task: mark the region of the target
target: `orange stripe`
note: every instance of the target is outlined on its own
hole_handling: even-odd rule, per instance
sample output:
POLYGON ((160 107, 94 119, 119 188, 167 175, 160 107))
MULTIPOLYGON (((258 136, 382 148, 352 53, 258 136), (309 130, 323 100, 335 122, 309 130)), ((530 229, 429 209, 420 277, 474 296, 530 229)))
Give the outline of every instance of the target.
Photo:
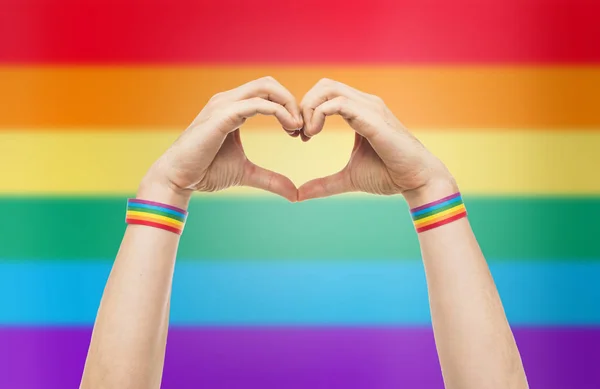
MULTIPOLYGON (((0 128, 55 128, 79 130, 83 127, 160 129, 166 127, 181 129, 187 127, 213 93, 232 88, 254 78, 270 74, 277 78, 299 98, 319 79, 325 76, 345 82, 359 89, 378 95, 384 99, 392 111, 410 128, 561 128, 600 128, 600 67, 478 67, 474 66, 376 67, 279 67, 0 67, 0 128)), ((250 120, 248 127, 264 126, 275 123, 273 118, 257 118, 250 120)))

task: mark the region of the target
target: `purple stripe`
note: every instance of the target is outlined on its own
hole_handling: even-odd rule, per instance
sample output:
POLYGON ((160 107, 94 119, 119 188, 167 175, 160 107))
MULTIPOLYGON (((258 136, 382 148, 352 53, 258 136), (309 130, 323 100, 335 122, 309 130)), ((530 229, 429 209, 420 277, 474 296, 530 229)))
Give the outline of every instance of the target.
POLYGON ((129 199, 128 202, 131 203, 144 204, 149 205, 166 208, 175 211, 182 213, 185 217, 188 213, 186 210, 173 206, 162 203, 147 200, 137 199, 129 199))
POLYGON ((459 192, 456 193, 448 196, 433 202, 414 208, 409 211, 412 213, 417 212, 427 208, 430 207, 434 206, 458 197, 462 194, 459 192))
MULTIPOLYGON (((203 387, 214 389, 256 388, 265 389, 328 388, 361 389, 402 387, 428 389, 443 387, 431 329, 359 329, 355 328, 307 329, 282 328, 262 329, 191 329, 178 328, 170 331, 169 337, 163 389, 179 389, 203 387)), ((26 389, 74 388, 78 386, 91 333, 91 329, 36 329, 4 328, 0 330, 0 387, 26 389)), ((600 388, 600 329, 530 329, 520 328, 515 331, 532 388, 557 389, 600 388)))

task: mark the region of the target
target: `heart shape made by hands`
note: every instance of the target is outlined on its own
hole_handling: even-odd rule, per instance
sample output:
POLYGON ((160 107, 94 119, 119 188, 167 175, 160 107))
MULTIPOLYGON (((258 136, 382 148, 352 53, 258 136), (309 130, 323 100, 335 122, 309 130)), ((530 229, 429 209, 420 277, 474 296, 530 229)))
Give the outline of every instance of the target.
MULTIPOLYGON (((345 142, 349 138, 341 131, 330 132, 322 138, 323 142, 306 155, 296 155, 291 148, 285 148, 284 161, 291 161, 293 168, 288 170, 305 179, 312 178, 304 172, 316 172, 333 171, 344 154, 348 153, 345 166, 336 173, 309 180, 298 188, 297 197, 299 201, 357 191, 385 195, 392 195, 420 185, 423 180, 420 165, 412 166, 413 162, 427 153, 424 148, 401 124, 387 108, 380 98, 365 93, 333 80, 323 79, 307 92, 299 106, 303 127, 295 131, 285 130, 293 137, 300 137, 305 143, 321 133, 329 116, 338 116, 344 119, 346 127, 350 127, 355 133, 353 144, 345 142), (405 155, 401 152, 404 144, 410 146, 405 155)), ((270 146, 272 142, 256 139, 256 143, 273 167, 275 160, 280 163, 281 157, 272 157, 279 154, 283 147, 276 145, 270 146), (265 152, 265 147, 278 150, 278 154, 265 152)), ((284 185, 282 176, 278 176, 269 185, 284 185)), ((287 187, 292 182, 286 177, 288 182, 287 187)))
MULTIPOLYGON (((303 98, 299 108, 303 124, 302 129, 294 131, 285 130, 290 135, 306 143, 322 132, 327 117, 334 115, 344 119, 345 123, 336 120, 335 128, 350 127, 355 131, 353 144, 347 132, 337 130, 321 135, 316 145, 301 150, 273 141, 273 134, 254 133, 248 137, 249 154, 257 155, 262 166, 277 167, 299 181, 307 181, 298 188, 297 197, 300 201, 358 191, 387 195, 398 193, 400 189, 395 183, 384 162, 366 137, 372 134, 372 128, 383 121, 381 117, 383 101, 373 96, 365 94, 338 82, 329 80, 321 80, 303 98), (337 169, 337 173, 315 178, 315 172, 334 173, 337 169), (265 151, 277 149, 276 153, 265 151)), ((278 192, 279 188, 274 189, 273 185, 289 188, 291 181, 286 176, 275 175, 268 190, 278 192)))
MULTIPOLYGON (((234 186, 247 186, 266 190, 284 197, 291 201, 305 200, 356 191, 386 195, 409 192, 426 184, 435 173, 447 177, 447 171, 441 162, 427 151, 421 143, 405 129, 380 98, 357 90, 339 82, 323 79, 307 92, 299 105, 290 92, 272 78, 267 77, 214 96, 192 124, 192 128, 207 125, 221 130, 204 132, 192 131, 185 134, 179 140, 185 150, 177 159, 179 187, 211 192, 234 186), (247 157, 240 136, 240 128, 247 119, 258 114, 275 116, 289 135, 300 138, 305 142, 320 134, 328 116, 340 116, 355 133, 348 161, 344 167, 336 173, 310 180, 297 188, 288 177, 252 163, 247 157), (199 175, 191 166, 206 166, 199 175)), ((316 165, 321 172, 323 167, 332 166, 333 157, 341 154, 340 144, 329 144, 324 157, 298 158, 294 169, 308 171, 316 165)), ((264 156, 281 155, 281 148, 256 139, 264 156), (274 148, 277 153, 265 152, 265 147, 274 148)), ((289 155, 285 155, 285 160, 292 160, 289 155)), ((336 135, 335 141, 342 139, 336 135)))

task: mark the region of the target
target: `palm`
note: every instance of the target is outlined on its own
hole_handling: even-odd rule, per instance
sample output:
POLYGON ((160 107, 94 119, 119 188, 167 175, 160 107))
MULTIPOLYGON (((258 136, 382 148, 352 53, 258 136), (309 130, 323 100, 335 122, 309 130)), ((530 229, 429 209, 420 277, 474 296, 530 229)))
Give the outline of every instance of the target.
POLYGON ((450 176, 445 166, 424 147, 400 122, 387 107, 381 98, 365 93, 333 80, 321 79, 305 96, 301 104, 305 121, 304 134, 307 138, 314 137, 322 131, 327 116, 340 115, 356 133, 355 143, 349 163, 341 172, 309 181, 300 187, 298 196, 300 200, 331 196, 352 191, 361 191, 375 194, 390 195, 409 192, 423 187, 436 177, 446 179, 450 176))
POLYGON ((252 81, 234 89, 214 95, 190 125, 171 147, 155 164, 152 169, 154 175, 162 178, 163 183, 177 190, 188 191, 192 190, 213 192, 240 185, 266 190, 284 197, 290 201, 297 201, 297 189, 289 178, 256 165, 248 161, 241 143, 239 129, 248 118, 258 115, 274 115, 285 130, 290 134, 299 129, 302 123, 298 106, 292 94, 270 76, 261 79, 252 81))
POLYGON ((213 192, 223 190, 230 187, 240 185, 244 176, 244 170, 246 166, 247 158, 244 152, 240 137, 239 128, 227 135, 221 147, 203 177, 193 189, 208 192, 213 192))
POLYGON ((349 176, 351 185, 353 186, 352 190, 382 195, 391 195, 398 192, 398 187, 394 182, 384 162, 375 151, 367 139, 356 133, 354 147, 348 164, 345 170, 349 176))

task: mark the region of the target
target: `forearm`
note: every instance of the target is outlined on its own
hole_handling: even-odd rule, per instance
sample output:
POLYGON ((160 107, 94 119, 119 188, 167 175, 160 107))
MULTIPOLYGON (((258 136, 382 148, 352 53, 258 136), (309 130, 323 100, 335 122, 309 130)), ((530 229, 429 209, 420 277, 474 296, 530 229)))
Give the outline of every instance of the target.
POLYGON ((307 138, 317 136, 322 130, 327 116, 340 114, 356 132, 354 145, 348 164, 338 173, 309 181, 299 188, 298 197, 300 201, 355 191, 389 195, 401 193, 406 197, 417 224, 428 284, 435 337, 446 384, 449 389, 523 389, 527 386, 518 351, 505 317, 499 297, 485 261, 469 225, 459 196, 451 196, 458 190, 446 166, 407 130, 380 98, 367 94, 336 81, 323 79, 306 94, 301 104, 305 125, 303 130, 307 138), (437 204, 428 204, 449 196, 437 204))
MULTIPOLYGON (((82 388, 159 388, 162 374, 169 317, 169 305, 174 265, 180 236, 170 231, 139 225, 129 225, 125 234, 104 292, 98 313, 82 381, 82 388)), ((187 208, 187 198, 150 187, 140 189, 137 198, 151 200, 173 205, 183 209, 187 208)))
MULTIPOLYGON (((420 233, 419 238, 427 280, 434 333, 445 382, 448 389, 490 388, 507 389, 528 388, 519 353, 505 315, 500 298, 487 264, 466 217, 449 224, 420 233)), ((453 193, 452 188, 447 191, 427 194, 426 198, 408 200, 411 208, 453 193)))
POLYGON ((81 387, 85 389, 109 388, 130 389, 151 389, 160 387, 166 344, 171 289, 175 260, 179 239, 187 214, 186 209, 193 191, 212 192, 240 184, 270 191, 293 201, 297 201, 297 189, 290 179, 249 162, 244 152, 238 128, 249 118, 258 114, 274 115, 291 136, 303 125, 299 109, 292 94, 274 79, 268 77, 252 81, 232 90, 215 95, 174 143, 151 167, 138 191, 138 201, 130 201, 127 210, 128 227, 105 289, 95 324, 81 387))

